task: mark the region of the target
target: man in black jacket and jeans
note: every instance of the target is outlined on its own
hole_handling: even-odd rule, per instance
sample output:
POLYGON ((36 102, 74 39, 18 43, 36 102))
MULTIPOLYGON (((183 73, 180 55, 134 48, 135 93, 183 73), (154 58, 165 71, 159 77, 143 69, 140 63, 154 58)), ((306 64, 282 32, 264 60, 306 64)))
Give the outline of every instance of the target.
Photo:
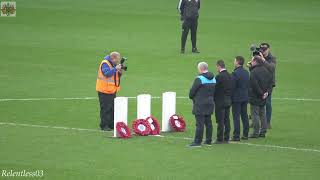
POLYGON ((217 84, 216 85, 214 97, 215 105, 216 106, 215 113, 216 121, 218 125, 217 128, 217 138, 215 142, 215 144, 229 143, 230 129, 230 116, 231 97, 232 91, 232 80, 231 76, 227 71, 225 67, 225 64, 223 60, 219 60, 216 64, 217 69, 219 73, 216 77, 217 84))
POLYGON ((265 137, 265 135, 267 131, 266 108, 266 100, 270 93, 272 89, 272 86, 273 76, 264 64, 263 60, 261 56, 255 56, 252 58, 251 65, 252 65, 251 70, 250 78, 249 97, 249 102, 251 106, 251 110, 253 123, 253 127, 254 131, 250 137, 251 138, 265 137))
POLYGON ((206 126, 206 139, 203 145, 211 145, 212 139, 212 124, 211 115, 213 114, 214 106, 214 97, 215 85, 216 81, 213 74, 210 72, 208 72, 208 64, 204 62, 200 62, 198 65, 199 74, 195 80, 190 90, 189 97, 193 102, 193 108, 192 112, 195 116, 196 120, 196 129, 194 142, 189 146, 194 147, 200 147, 202 142, 203 137, 204 125, 206 126))
POLYGON ((182 26, 181 46, 181 54, 185 53, 185 46, 189 30, 191 30, 192 51, 194 53, 199 53, 198 49, 197 48, 197 31, 199 14, 200 4, 200 0, 179 0, 178 6, 178 10, 181 16, 182 26))
POLYGON ((249 125, 249 123, 247 111, 248 97, 249 81, 249 72, 245 69, 243 67, 244 62, 244 58, 241 56, 237 56, 235 59, 234 63, 235 67, 234 71, 232 74, 233 85, 232 102, 232 109, 234 129, 232 141, 240 141, 240 116, 241 116, 242 123, 243 129, 243 135, 241 139, 246 140, 248 139, 249 125))

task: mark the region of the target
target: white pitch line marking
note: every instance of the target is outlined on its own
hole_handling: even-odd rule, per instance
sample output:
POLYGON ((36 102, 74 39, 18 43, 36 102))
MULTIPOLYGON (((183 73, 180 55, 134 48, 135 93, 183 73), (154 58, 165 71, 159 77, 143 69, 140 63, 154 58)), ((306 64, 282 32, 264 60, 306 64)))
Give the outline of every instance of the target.
POLYGON ((282 149, 286 149, 300 151, 312 152, 316 152, 320 153, 320 150, 316 149, 299 148, 293 147, 282 146, 276 145, 259 144, 248 143, 236 142, 232 144, 239 144, 251 146, 262 147, 275 148, 282 149))
MULTIPOLYGON (((4 98, 0 99, 0 102, 13 101, 42 101, 59 100, 96 100, 99 98, 95 97, 64 97, 60 98, 56 97, 52 97, 50 98, 4 98)), ((274 100, 279 100, 296 101, 305 101, 320 102, 320 99, 306 98, 281 98, 273 97, 274 100)), ((179 96, 178 95, 177 99, 189 99, 189 97, 179 96)), ((156 96, 152 96, 152 99, 161 99, 161 97, 156 96)), ((130 99, 136 99, 136 97, 127 97, 130 99)))
POLYGON ((94 100, 98 98, 96 97, 66 97, 64 98, 20 98, 22 99, 16 98, 8 98, 0 99, 0 102, 7 101, 41 101, 58 100, 94 100))
POLYGON ((3 125, 18 126, 31 127, 42 128, 59 129, 68 130, 85 131, 102 132, 103 132, 103 131, 95 129, 91 129, 79 128, 74 128, 58 126, 52 126, 40 125, 26 124, 14 123, 4 122, 0 122, 0 125, 3 125))
MULTIPOLYGON (((50 126, 42 125, 24 124, 16 123, 4 122, 0 122, 0 125, 17 126, 31 127, 42 128, 58 129, 65 130, 83 131, 87 131, 104 133, 106 132, 99 130, 95 129, 75 128, 66 127, 58 126, 50 126)), ((294 147, 282 146, 277 145, 259 144, 249 143, 235 142, 230 143, 233 144, 237 144, 250 146, 261 147, 272 148, 279 149, 283 149, 308 152, 313 152, 320 153, 320 150, 318 149, 298 148, 294 147)), ((185 137, 179 137, 169 136, 157 135, 152 137, 166 138, 171 139, 189 140, 193 140, 193 138, 185 137)))

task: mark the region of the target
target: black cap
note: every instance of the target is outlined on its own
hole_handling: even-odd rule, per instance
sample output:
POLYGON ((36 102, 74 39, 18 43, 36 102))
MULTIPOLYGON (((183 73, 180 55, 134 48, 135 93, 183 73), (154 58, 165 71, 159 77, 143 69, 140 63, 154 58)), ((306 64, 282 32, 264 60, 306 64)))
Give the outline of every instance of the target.
POLYGON ((264 42, 262 43, 261 43, 259 47, 261 48, 259 49, 265 50, 271 47, 270 46, 268 43, 264 42))

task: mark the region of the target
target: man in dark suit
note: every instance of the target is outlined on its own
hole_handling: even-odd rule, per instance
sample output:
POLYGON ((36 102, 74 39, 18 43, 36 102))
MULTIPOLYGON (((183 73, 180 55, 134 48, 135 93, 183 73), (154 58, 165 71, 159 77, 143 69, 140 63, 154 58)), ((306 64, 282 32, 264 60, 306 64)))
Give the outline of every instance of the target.
POLYGON ((234 61, 235 69, 233 73, 232 74, 233 85, 232 102, 232 109, 233 119, 234 129, 232 141, 240 141, 240 115, 241 115, 242 124, 243 128, 243 135, 241 139, 246 140, 248 139, 249 125, 249 123, 247 111, 248 97, 249 79, 249 72, 243 68, 244 60, 245 59, 241 56, 237 56, 234 61))
POLYGON ((196 129, 194 142, 189 147, 200 147, 202 142, 203 137, 204 125, 206 126, 206 141, 202 144, 210 146, 212 141, 212 124, 211 115, 213 114, 214 106, 214 94, 216 81, 212 72, 208 72, 208 64, 204 62, 200 62, 198 65, 199 74, 195 80, 190 90, 189 97, 193 102, 193 108, 192 112, 195 116, 196 120, 196 129))
POLYGON ((214 97, 216 109, 215 110, 215 114, 217 125, 217 138, 215 142, 217 144, 228 143, 229 141, 230 127, 230 116, 229 118, 231 102, 232 86, 232 80, 231 76, 227 71, 225 67, 225 64, 223 60, 219 60, 216 64, 217 69, 219 73, 216 77, 217 84, 216 85, 214 97))
POLYGON ((251 66, 252 64, 250 76, 249 98, 249 102, 251 106, 251 110, 253 123, 253 127, 254 131, 250 137, 251 138, 265 137, 265 135, 267 131, 266 108, 266 100, 270 94, 272 90, 273 80, 273 76, 264 64, 264 61, 261 56, 254 56, 251 61, 251 66))

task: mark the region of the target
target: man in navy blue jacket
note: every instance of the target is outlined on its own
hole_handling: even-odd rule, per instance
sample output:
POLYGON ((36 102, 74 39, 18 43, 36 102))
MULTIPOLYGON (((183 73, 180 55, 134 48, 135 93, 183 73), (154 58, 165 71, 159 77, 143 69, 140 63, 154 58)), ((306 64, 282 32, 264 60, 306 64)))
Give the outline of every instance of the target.
POLYGON ((245 59, 241 56, 237 56, 235 59, 234 63, 235 67, 234 71, 232 74, 233 85, 232 102, 232 110, 234 126, 234 129, 232 141, 240 141, 240 115, 241 117, 243 129, 243 135, 241 139, 246 140, 248 139, 249 125, 249 123, 247 111, 249 83, 249 72, 243 68, 244 60, 245 59))

